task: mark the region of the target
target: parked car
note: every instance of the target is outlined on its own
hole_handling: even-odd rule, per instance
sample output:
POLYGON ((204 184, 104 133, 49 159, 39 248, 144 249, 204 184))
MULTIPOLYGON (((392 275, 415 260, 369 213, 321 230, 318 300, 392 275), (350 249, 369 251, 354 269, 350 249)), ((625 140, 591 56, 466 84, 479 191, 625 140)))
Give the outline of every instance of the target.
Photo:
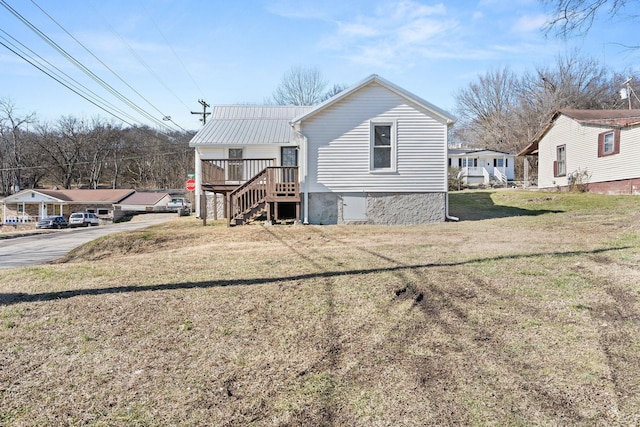
POLYGON ((84 226, 82 227, 95 226, 99 226, 99 218, 95 214, 91 213, 83 212, 77 213, 72 213, 69 218, 69 227, 77 227, 84 226))
POLYGON ((168 211, 173 211, 178 212, 182 215, 190 215, 192 207, 190 202, 185 198, 178 197, 174 197, 168 202, 166 207, 168 211))
POLYGON ((36 229, 59 229, 66 228, 70 225, 66 217, 62 216, 54 216, 50 217, 47 217, 40 220, 36 223, 36 229))

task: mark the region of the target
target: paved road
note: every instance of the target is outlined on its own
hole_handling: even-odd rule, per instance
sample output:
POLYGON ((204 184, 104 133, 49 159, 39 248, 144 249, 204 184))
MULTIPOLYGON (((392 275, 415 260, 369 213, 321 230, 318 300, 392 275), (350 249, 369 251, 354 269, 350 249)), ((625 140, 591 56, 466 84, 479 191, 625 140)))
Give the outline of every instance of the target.
POLYGON ((83 244, 102 236, 118 232, 142 228, 177 218, 174 214, 152 214, 135 217, 135 221, 96 227, 69 229, 48 233, 0 240, 0 269, 11 268, 44 264, 62 257, 71 250, 83 244))

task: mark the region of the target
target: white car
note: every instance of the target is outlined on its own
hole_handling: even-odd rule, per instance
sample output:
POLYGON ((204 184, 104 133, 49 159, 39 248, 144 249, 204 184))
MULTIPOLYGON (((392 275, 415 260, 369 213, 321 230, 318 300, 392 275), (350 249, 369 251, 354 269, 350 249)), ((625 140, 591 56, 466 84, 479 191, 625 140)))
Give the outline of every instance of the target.
POLYGON ((91 213, 84 212, 82 213, 72 213, 69 218, 69 227, 78 227, 82 226, 86 227, 90 226, 99 226, 99 218, 95 214, 91 213))

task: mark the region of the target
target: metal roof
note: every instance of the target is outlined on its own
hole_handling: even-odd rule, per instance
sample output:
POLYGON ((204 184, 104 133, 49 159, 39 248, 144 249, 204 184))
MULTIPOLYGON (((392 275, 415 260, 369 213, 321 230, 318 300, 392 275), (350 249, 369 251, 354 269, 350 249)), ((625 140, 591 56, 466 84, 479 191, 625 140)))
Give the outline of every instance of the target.
POLYGON ((123 199, 119 204, 134 205, 154 205, 160 202, 164 198, 170 196, 169 193, 163 192, 136 192, 123 199))
POLYGON ((212 114, 207 123, 190 141, 190 146, 215 144, 226 145, 268 144, 279 143, 290 143, 293 139, 293 130, 289 122, 295 117, 309 111, 314 107, 300 106, 263 106, 224 105, 213 107, 212 114))

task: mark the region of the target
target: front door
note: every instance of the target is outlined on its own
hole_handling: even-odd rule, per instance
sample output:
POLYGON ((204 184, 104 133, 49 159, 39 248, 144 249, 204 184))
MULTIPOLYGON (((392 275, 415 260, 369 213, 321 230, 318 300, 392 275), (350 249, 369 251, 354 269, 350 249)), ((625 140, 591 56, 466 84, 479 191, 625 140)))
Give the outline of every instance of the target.
MULTIPOLYGON (((298 166, 298 151, 297 147, 281 147, 281 166, 285 167, 288 166, 298 166)), ((293 182, 295 177, 293 169, 283 169, 282 175, 282 182, 293 182)))
POLYGON ((229 166, 228 181, 243 181, 244 170, 243 165, 243 149, 239 148, 229 148, 229 166), (240 160, 233 161, 238 158, 240 160))

